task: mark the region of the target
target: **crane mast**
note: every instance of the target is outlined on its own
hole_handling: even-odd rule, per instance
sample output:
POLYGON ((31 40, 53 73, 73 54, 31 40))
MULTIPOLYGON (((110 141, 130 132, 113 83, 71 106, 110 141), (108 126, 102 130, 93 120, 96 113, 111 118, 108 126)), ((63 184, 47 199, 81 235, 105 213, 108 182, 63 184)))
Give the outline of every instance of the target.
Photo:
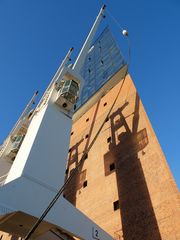
MULTIPOLYGON (((72 50, 69 51, 57 72, 52 80, 35 110, 32 115, 32 118, 22 143, 15 158, 7 168, 7 176, 0 188, 0 230, 16 234, 24 237, 37 219, 38 219, 51 200, 58 191, 59 187, 63 185, 66 166, 66 162, 72 124, 72 117, 74 109, 74 105, 81 91, 83 84, 83 79, 80 75, 80 70, 85 60, 86 55, 92 43, 93 38, 104 15, 105 7, 104 5, 100 11, 84 44, 72 68, 66 66, 72 50)), ((38 228, 33 236, 34 239, 51 229, 56 228, 69 235, 88 240, 95 239, 111 240, 112 237, 65 199, 62 196, 44 219, 44 220, 38 228)), ((0 164, 8 161, 5 154, 0 157, 0 164)))

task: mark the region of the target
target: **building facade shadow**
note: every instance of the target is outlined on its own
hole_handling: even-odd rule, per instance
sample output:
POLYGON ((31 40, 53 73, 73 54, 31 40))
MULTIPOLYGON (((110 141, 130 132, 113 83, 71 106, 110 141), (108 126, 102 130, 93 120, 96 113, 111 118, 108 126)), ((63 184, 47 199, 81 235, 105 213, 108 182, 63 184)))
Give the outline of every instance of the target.
POLYGON ((139 108, 140 100, 138 95, 136 92, 135 106, 132 123, 130 128, 123 114, 123 111, 129 103, 126 103, 111 114, 110 118, 111 134, 111 138, 109 144, 109 151, 104 156, 104 161, 105 177, 115 172, 116 174, 118 194, 118 199, 114 206, 114 210, 120 210, 122 226, 116 234, 116 238, 120 240, 161 240, 160 234, 155 214, 153 208, 146 181, 138 154, 141 150, 141 154, 145 154, 144 149, 148 144, 148 138, 146 128, 142 129, 138 132, 139 114, 139 108), (117 131, 121 129, 122 127, 122 131, 117 131))
POLYGON ((67 186, 64 192, 64 197, 70 202, 74 205, 76 206, 76 192, 82 190, 80 189, 87 186, 86 174, 87 170, 85 169, 84 168, 84 162, 88 157, 88 153, 87 153, 89 145, 90 145, 90 141, 95 124, 101 100, 100 99, 97 103, 94 113, 92 117, 92 121, 91 121, 88 133, 86 135, 86 139, 83 138, 69 149, 68 163, 66 171, 65 180, 73 173, 74 175, 72 179, 67 186), (79 155, 79 146, 84 142, 82 141, 86 141, 83 150, 83 155, 87 156, 83 159, 82 160, 82 156, 80 160, 79 155), (78 171, 74 171, 80 161, 82 162, 78 168, 78 171), (74 168, 69 172, 69 169, 72 164, 74 164, 74 168))
MULTIPOLYGON (((118 108, 109 116, 111 136, 108 140, 109 146, 109 151, 104 156, 104 165, 105 177, 106 177, 115 172, 118 192, 118 198, 114 206, 115 210, 120 210, 121 226, 119 223, 119 229, 116 233, 116 240, 161 240, 161 237, 152 204, 146 181, 141 163, 141 160, 139 156, 145 154, 145 149, 148 144, 148 136, 146 128, 139 129, 139 121, 140 117, 139 113, 140 99, 137 93, 136 94, 133 112, 128 117, 131 116, 132 122, 130 123, 124 115, 123 112, 130 103, 126 102, 122 106, 118 108)), ((89 145, 92 134, 97 118, 97 114, 99 109, 100 101, 96 105, 92 120, 88 129, 88 138, 86 139, 82 138, 72 146, 69 152, 68 165, 66 172, 66 179, 73 172, 72 165, 76 167, 80 161, 79 156, 80 155, 79 150, 81 144, 84 144, 83 152, 86 153, 89 145)), ((85 187, 86 181, 87 169, 84 168, 84 163, 83 161, 78 170, 74 174, 72 181, 68 185, 64 193, 64 197, 74 205, 76 205, 76 197, 77 191, 81 191, 81 188, 85 187)))

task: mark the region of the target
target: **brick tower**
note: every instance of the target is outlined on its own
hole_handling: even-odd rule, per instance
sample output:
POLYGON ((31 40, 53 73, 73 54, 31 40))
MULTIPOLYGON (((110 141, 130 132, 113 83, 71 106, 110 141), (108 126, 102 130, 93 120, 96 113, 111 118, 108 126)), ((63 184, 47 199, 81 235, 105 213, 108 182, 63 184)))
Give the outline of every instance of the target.
MULTIPOLYGON (((114 41, 108 47, 104 42, 111 37, 107 37, 102 36, 96 41, 86 60, 87 60, 83 68, 85 78, 89 85, 88 76, 93 73, 94 81, 98 81, 99 68, 96 64, 92 63, 92 55, 96 57, 101 65, 106 64, 101 71, 102 74, 100 78, 102 82, 100 90, 96 89, 88 96, 82 96, 81 100, 85 99, 74 117, 74 122, 72 130, 67 169, 66 173, 68 177, 79 162, 83 154, 85 154, 85 159, 79 169, 79 172, 74 177, 64 193, 64 197, 77 207, 118 240, 174 240, 180 239, 180 214, 179 209, 180 205, 179 192, 157 139, 133 82, 129 74, 126 74, 126 66, 123 67, 123 61, 119 57, 119 70, 108 74, 109 65, 113 58, 107 60, 105 55, 110 55, 112 49, 117 50, 114 41), (101 52, 101 57, 97 57, 98 51, 101 52), (104 45, 106 54, 102 54, 104 45), (102 77, 106 75, 104 82, 102 77), (98 44, 102 44, 102 46, 97 47, 98 44), (107 86, 111 85, 111 89, 107 86)), ((84 86, 84 95, 88 88, 88 86, 84 86)), ((111 35, 106 28, 106 34, 111 35)))

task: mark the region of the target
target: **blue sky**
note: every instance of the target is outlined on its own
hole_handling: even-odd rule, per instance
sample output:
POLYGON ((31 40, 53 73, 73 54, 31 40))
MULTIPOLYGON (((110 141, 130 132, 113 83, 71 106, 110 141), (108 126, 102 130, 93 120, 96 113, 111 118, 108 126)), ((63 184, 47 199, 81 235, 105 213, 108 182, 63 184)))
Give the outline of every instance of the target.
MULTIPOLYGON (((73 56, 75 58, 99 10, 103 3, 107 4, 107 9, 117 20, 123 28, 127 28, 130 34, 131 46, 131 57, 130 72, 160 143, 178 185, 180 188, 180 164, 179 160, 180 146, 180 106, 180 63, 179 59, 180 53, 180 2, 177 0, 153 0, 149 1, 139 0, 135 1, 131 0, 122 1, 116 0, 103 1, 97 0, 30 0, 0 0, 0 81, 1 83, 0 104, 1 113, 0 118, 0 143, 6 137, 36 89, 42 94, 69 48, 73 46, 75 49, 73 56)), ((120 30, 114 22, 107 16, 100 28, 100 30, 109 25, 124 55, 127 56, 127 45, 120 32, 120 30)))

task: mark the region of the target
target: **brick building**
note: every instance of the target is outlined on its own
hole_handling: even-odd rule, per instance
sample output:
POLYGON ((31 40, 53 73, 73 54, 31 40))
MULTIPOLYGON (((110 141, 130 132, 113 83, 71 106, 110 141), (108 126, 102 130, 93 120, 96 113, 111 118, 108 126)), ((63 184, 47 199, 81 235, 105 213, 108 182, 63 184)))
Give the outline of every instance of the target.
MULTIPOLYGON (((88 148, 95 139, 95 141, 87 155, 81 168, 69 185, 65 193, 66 198, 108 232, 117 239, 132 240, 157 240, 164 239, 171 240, 180 239, 180 215, 179 208, 180 204, 179 193, 160 146, 143 106, 132 80, 128 74, 105 95, 98 99, 84 114, 74 121, 72 132, 68 163, 68 175, 72 172, 82 155, 88 148)), ((120 80, 121 70, 112 77, 112 81, 120 80)))
MULTIPOLYGON (((179 192, 157 139, 133 82, 129 74, 126 75, 126 66, 122 56, 109 30, 105 29, 103 33, 95 42, 93 50, 90 51, 86 59, 83 69, 87 69, 83 76, 89 85, 88 73, 94 73, 94 81, 102 83, 99 89, 96 89, 81 106, 74 116, 74 122, 71 135, 71 141, 69 151, 68 164, 66 173, 68 177, 79 162, 83 154, 85 154, 85 159, 80 167, 79 172, 73 179, 64 194, 66 198, 108 232, 117 239, 132 240, 171 240, 180 239, 180 214, 179 209, 180 205, 179 192), (109 72, 109 66, 115 66, 113 61, 115 57, 110 57, 112 54, 112 49, 116 54, 116 66, 114 71, 109 72), (92 64, 92 56, 96 55, 101 67, 92 64), (101 70, 101 76, 97 74, 101 70), (103 56, 102 52, 106 52, 103 56)), ((88 89, 85 83, 85 89, 88 89)))

